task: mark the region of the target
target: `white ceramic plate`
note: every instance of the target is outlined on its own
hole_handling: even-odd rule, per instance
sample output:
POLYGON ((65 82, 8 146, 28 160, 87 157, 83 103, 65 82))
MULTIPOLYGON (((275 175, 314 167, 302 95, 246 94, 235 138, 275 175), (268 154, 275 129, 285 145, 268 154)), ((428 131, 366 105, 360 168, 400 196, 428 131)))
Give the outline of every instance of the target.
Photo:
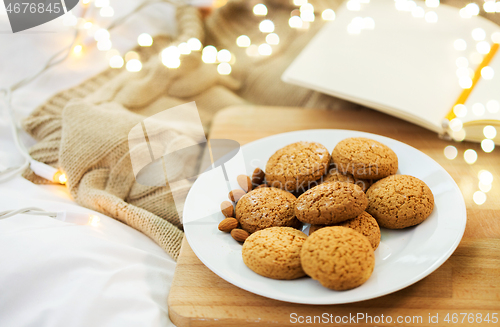
POLYGON ((312 304, 332 304, 347 303, 375 298, 400 290, 422 279, 434 271, 449 258, 459 244, 466 226, 466 208, 461 192, 452 178, 440 165, 417 149, 395 140, 374 134, 344 130, 307 130, 276 135, 255 141, 241 148, 246 166, 243 168, 249 176, 257 166, 263 169, 269 157, 277 150, 289 144, 299 141, 315 141, 325 145, 330 152, 340 140, 345 138, 362 136, 374 139, 388 145, 399 157, 399 167, 398 174, 408 174, 423 180, 431 189, 435 198, 435 206, 431 215, 420 225, 402 230, 381 230, 381 243, 375 252, 376 264, 372 275, 366 283, 355 289, 339 292, 322 287, 317 281, 307 277, 289 281, 274 280, 260 276, 246 267, 242 260, 241 253, 242 246, 227 233, 220 232, 217 227, 223 216, 219 208, 221 202, 227 199, 227 187, 236 188, 237 169, 227 170, 231 186, 214 182, 216 178, 223 179, 222 174, 203 174, 196 180, 187 197, 184 210, 184 227, 187 239, 191 247, 200 260, 211 270, 225 280, 250 292, 273 299, 295 303, 312 304))

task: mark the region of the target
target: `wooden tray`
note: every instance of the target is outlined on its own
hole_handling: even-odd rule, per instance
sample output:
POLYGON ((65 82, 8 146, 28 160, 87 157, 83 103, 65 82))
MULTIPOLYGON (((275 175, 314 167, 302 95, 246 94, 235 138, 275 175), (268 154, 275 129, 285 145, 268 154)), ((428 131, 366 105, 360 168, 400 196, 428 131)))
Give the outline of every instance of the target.
POLYGON ((170 319, 178 326, 273 326, 298 325, 302 320, 307 325, 312 325, 316 316, 315 324, 332 320, 337 326, 500 326, 500 201, 500 151, 496 150, 489 154, 483 153, 478 143, 454 143, 442 140, 434 133, 393 117, 365 109, 346 111, 323 111, 306 109, 244 106, 225 109, 215 117, 210 136, 215 139, 224 138, 233 139, 243 144, 271 135, 295 130, 329 128, 357 130, 379 134, 402 141, 426 153, 439 163, 450 173, 461 189, 467 206, 468 222, 462 242, 449 260, 433 273, 419 282, 400 291, 376 299, 343 305, 319 306, 293 304, 269 299, 250 293, 230 284, 216 275, 201 263, 184 239, 168 300, 170 319), (482 169, 487 169, 494 174, 494 181, 486 202, 480 206, 473 202, 473 193, 478 190, 478 172, 482 169), (474 165, 467 164, 463 158, 463 152, 470 148, 476 150, 480 157, 474 165), (450 161, 443 156, 443 149, 451 143, 460 151, 456 159, 450 161), (488 313, 489 322, 479 321, 478 314, 485 318, 488 313), (399 316, 408 322, 396 323, 399 316), (392 323, 387 323, 387 315, 393 319, 392 323), (439 323, 430 323, 429 318, 436 322, 436 314, 439 323), (363 316, 363 320, 352 319, 363 316), (493 315, 499 322, 494 323, 493 315), (445 321, 448 314, 449 323, 445 321))

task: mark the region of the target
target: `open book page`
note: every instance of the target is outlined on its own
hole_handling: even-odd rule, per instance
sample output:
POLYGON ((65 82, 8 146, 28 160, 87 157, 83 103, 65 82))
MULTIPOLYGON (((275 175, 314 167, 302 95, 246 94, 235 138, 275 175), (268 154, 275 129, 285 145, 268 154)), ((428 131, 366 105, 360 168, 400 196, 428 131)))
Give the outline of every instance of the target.
MULTIPOLYGON (((462 92, 457 74, 457 58, 464 56, 469 56, 476 43, 471 33, 474 29, 480 27, 485 31, 486 39, 490 40, 491 34, 500 29, 497 25, 483 18, 477 17, 466 19, 460 17, 458 9, 443 5, 436 8, 428 8, 423 1, 415 1, 422 11, 417 12, 397 10, 394 0, 377 0, 361 6, 360 11, 350 11, 344 6, 338 11, 336 20, 326 25, 315 37, 284 73, 283 81, 309 88, 358 103, 407 120, 437 132, 442 132, 441 122, 462 92), (455 44, 458 39, 464 40, 469 49, 458 51, 455 44)), ((474 70, 478 63, 468 60, 469 67, 474 70)))

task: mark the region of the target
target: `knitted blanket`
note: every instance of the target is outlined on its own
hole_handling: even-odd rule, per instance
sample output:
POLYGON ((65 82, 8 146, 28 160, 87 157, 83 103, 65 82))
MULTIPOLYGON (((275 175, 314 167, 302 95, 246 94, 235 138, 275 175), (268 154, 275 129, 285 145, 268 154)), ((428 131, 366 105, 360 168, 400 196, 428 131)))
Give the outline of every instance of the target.
MULTIPOLYGON (((144 65, 140 72, 129 72, 125 70, 108 69, 78 86, 53 96, 49 101, 33 111, 23 122, 23 128, 39 142, 29 150, 34 159, 62 169, 67 174, 67 185, 74 200, 81 205, 103 213, 135 228, 150 237, 176 260, 183 235, 181 220, 174 204, 169 186, 160 187, 144 186, 136 182, 132 169, 127 139, 130 129, 147 117, 180 104, 195 101, 206 133, 208 133, 213 116, 219 110, 231 105, 256 104, 324 109, 355 109, 357 105, 316 92, 281 82, 280 76, 310 39, 321 27, 323 22, 317 19, 308 30, 291 29, 288 24, 292 7, 289 0, 275 0, 265 1, 281 41, 270 56, 247 56, 244 48, 236 47, 235 39, 244 33, 256 44, 265 43, 265 34, 259 31, 258 24, 262 19, 252 14, 253 2, 235 0, 214 11, 204 18, 195 7, 180 7, 177 13, 178 35, 175 39, 167 36, 156 36, 152 47, 136 49, 144 65), (237 57, 231 74, 226 76, 218 74, 216 65, 204 64, 199 51, 183 57, 179 69, 168 69, 162 63, 157 53, 169 45, 187 41, 190 37, 196 37, 204 44, 228 49, 237 57)), ((319 14, 325 8, 337 9, 340 0, 318 0, 312 2, 319 14)), ((34 183, 48 183, 28 169, 23 176, 34 183)), ((452 1, 462 7, 466 2, 452 1)))

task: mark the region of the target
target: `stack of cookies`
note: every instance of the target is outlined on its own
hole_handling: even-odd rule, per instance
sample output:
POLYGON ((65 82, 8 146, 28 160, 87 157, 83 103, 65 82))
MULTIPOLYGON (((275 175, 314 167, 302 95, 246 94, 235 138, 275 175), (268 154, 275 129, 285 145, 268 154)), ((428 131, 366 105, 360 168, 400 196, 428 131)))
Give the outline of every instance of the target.
POLYGON ((225 201, 220 207, 226 218, 219 226, 220 231, 230 232, 236 240, 243 242, 242 254, 244 263, 255 272, 263 276, 276 279, 294 279, 307 275, 318 281, 325 287, 336 290, 346 290, 359 286, 369 279, 375 265, 374 252, 379 245, 381 238, 380 228, 401 229, 420 224, 431 214, 434 204, 433 193, 423 181, 409 175, 396 175, 398 168, 398 158, 390 148, 378 141, 360 137, 345 139, 338 143, 331 154, 324 146, 316 142, 297 142, 280 149, 269 158, 264 171, 257 167, 252 178, 242 175, 237 177, 242 190, 233 190, 228 197, 236 204, 235 211, 232 202, 225 201), (301 231, 303 224, 310 224, 308 236, 301 231))

